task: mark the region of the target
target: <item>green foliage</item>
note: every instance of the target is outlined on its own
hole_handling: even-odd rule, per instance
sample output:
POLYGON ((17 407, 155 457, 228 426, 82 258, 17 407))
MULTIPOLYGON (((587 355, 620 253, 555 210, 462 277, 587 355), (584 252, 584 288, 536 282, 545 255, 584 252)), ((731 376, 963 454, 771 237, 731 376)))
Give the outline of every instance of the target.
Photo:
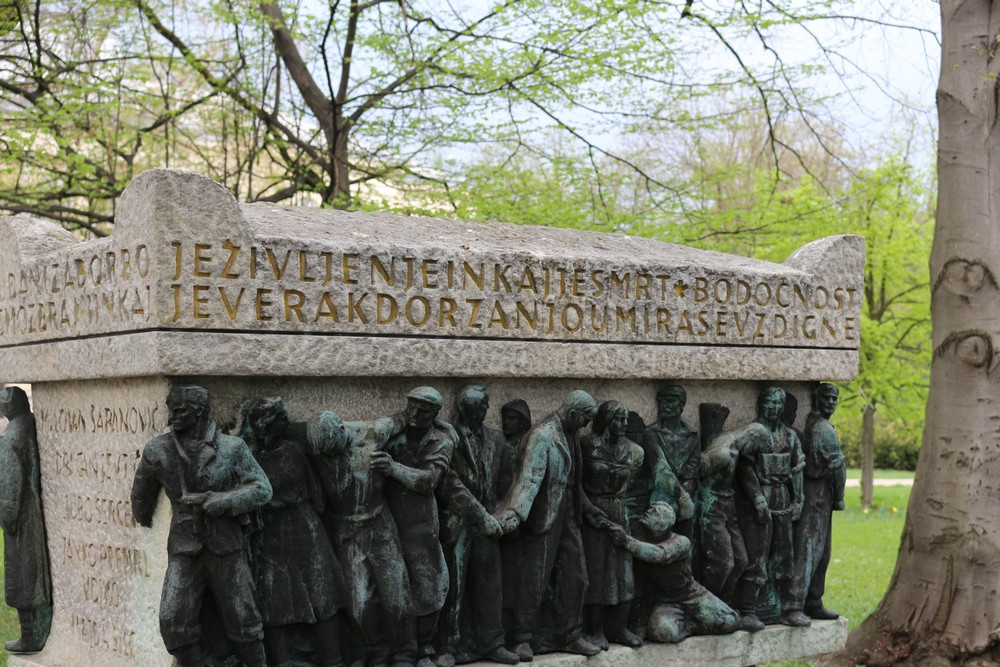
POLYGON ((732 167, 709 173, 705 181, 709 192, 688 217, 690 222, 669 227, 674 239, 703 247, 780 261, 809 240, 833 234, 858 234, 867 240, 858 379, 842 386, 841 405, 834 420, 851 436, 859 437, 861 416, 866 406, 877 409, 884 432, 876 437, 876 465, 913 469, 921 437, 927 395, 930 360, 930 296, 928 263, 933 230, 933 202, 931 179, 908 164, 904 158, 891 155, 856 172, 853 178, 824 183, 807 174, 792 180, 773 173, 751 173, 749 188, 732 190, 732 184, 747 176, 744 170, 734 182, 732 167))
MULTIPOLYGON (((509 155, 499 146, 489 147, 471 163, 463 167, 463 177, 446 190, 439 189, 409 190, 406 211, 434 215, 446 212, 449 217, 474 220, 495 220, 518 224, 542 225, 612 232, 629 231, 647 213, 633 195, 638 176, 625 170, 601 170, 597 176, 591 166, 585 152, 560 144, 554 136, 545 152, 522 149, 509 155)), ((387 200, 375 204, 400 209, 387 200)), ((456 165, 441 165, 442 171, 456 165)))
MULTIPOLYGON (((0 16, 0 114, 5 131, 0 136, 0 209, 34 212, 103 235, 113 219, 113 199, 138 171, 154 166, 182 167, 208 175, 246 199, 329 205, 415 207, 426 190, 462 191, 464 184, 495 184, 476 159, 484 151, 502 154, 505 160, 537 159, 576 179, 574 197, 566 199, 592 211, 571 223, 630 227, 638 209, 672 210, 687 189, 640 158, 646 149, 617 137, 676 135, 715 125, 725 118, 701 103, 735 92, 753 97, 765 115, 771 149, 795 143, 777 131, 777 119, 813 113, 809 83, 823 72, 818 55, 780 46, 793 32, 810 39, 809 24, 849 15, 851 0, 777 1, 762 5, 592 0, 499 0, 483 3, 309 3, 200 0, 92 0, 86 3, 41 2, 38 12, 5 10, 0 16), (546 154, 553 136, 563 149, 558 156, 546 154), (596 191, 584 181, 600 181, 596 191)), ((488 207, 489 192, 479 189, 434 205, 437 212, 517 215, 518 207, 488 207)), ((530 219, 562 219, 536 207, 530 219)))
MULTIPOLYGON (((915 471, 921 445, 921 433, 915 433, 912 425, 896 421, 887 423, 877 423, 874 450, 874 467, 878 469, 906 471, 915 471)), ((849 467, 859 468, 863 465, 860 428, 851 430, 847 429, 840 431, 843 451, 849 467)))

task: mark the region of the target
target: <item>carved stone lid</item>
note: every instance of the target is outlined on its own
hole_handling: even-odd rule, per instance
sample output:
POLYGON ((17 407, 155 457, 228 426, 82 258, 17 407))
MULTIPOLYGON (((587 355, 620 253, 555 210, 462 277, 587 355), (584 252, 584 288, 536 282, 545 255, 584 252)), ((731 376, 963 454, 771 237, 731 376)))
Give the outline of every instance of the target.
POLYGON ((228 190, 206 178, 178 170, 154 169, 139 175, 120 197, 113 236, 83 243, 54 224, 24 216, 0 219, 0 359, 21 370, 8 380, 30 381, 58 376, 100 377, 112 374, 331 375, 482 375, 485 367, 491 374, 575 377, 612 376, 789 379, 849 379, 856 372, 865 245, 859 236, 835 236, 807 244, 780 265, 636 237, 553 228, 238 203, 228 190), (49 359, 62 368, 35 368, 26 355, 49 359), (124 356, 88 358, 85 351, 105 349, 124 356))

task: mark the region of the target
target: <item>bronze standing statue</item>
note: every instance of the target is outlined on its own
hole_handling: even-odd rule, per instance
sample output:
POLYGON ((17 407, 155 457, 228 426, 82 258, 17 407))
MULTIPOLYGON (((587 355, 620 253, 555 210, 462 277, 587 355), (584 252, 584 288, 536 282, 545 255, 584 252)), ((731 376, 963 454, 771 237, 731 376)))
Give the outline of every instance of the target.
POLYGON ((348 587, 350 625, 357 630, 356 651, 351 657, 375 665, 387 664, 391 660, 403 664, 412 663, 416 648, 413 626, 409 578, 395 519, 388 508, 384 489, 387 477, 373 467, 374 456, 405 428, 405 418, 401 415, 381 418, 370 422, 343 422, 333 411, 323 411, 308 421, 307 440, 322 485, 329 501, 324 520, 336 556, 344 570, 344 580, 348 587))
POLYGON ((787 608, 791 611, 803 611, 806 617, 819 620, 832 620, 840 617, 837 613, 824 607, 822 599, 825 589, 825 578, 831 555, 832 512, 844 510, 844 494, 846 482, 846 462, 841 450, 839 438, 830 420, 838 404, 839 390, 831 384, 820 384, 812 393, 812 410, 807 420, 802 444, 805 460, 803 509, 795 531, 796 564, 792 601, 787 608))
POLYGON ((489 398, 484 385, 473 384, 462 387, 456 395, 456 417, 453 422, 458 439, 449 470, 437 491, 443 506, 441 535, 450 578, 450 586, 441 621, 438 667, 481 659, 516 665, 520 657, 505 648, 505 638, 502 620, 501 552, 498 540, 503 531, 492 514, 506 489, 501 482, 510 479, 512 463, 502 432, 485 426, 484 421, 489 408, 489 398))
POLYGON ((44 647, 49 633, 52 615, 51 581, 41 500, 39 456, 35 422, 26 393, 20 387, 9 387, 0 391, 0 413, 10 421, 0 438, 0 522, 4 535, 4 582, 6 603, 17 610, 21 633, 20 639, 5 642, 7 652, 18 654, 35 653, 44 647))
POLYGON ((131 495, 132 511, 139 525, 150 527, 161 488, 171 503, 172 514, 168 544, 168 559, 159 612, 161 634, 167 649, 181 667, 203 667, 205 663, 201 617, 206 597, 210 597, 233 650, 247 667, 264 667, 266 663, 261 616, 257 607, 254 581, 248 561, 244 531, 250 513, 266 504, 272 497, 272 486, 242 439, 221 433, 210 416, 209 394, 203 387, 174 385, 166 397, 170 432, 147 442, 136 471, 131 495))
POLYGON ((779 388, 769 386, 759 394, 757 422, 766 427, 768 439, 759 452, 742 451, 737 462, 739 492, 737 496, 740 525, 747 551, 748 565, 738 586, 736 600, 741 616, 741 628, 753 632, 764 628, 758 610, 770 621, 779 618, 788 625, 805 625, 799 615, 784 611, 792 602, 791 586, 794 568, 794 522, 798 520, 802 505, 802 471, 805 464, 799 439, 781 420, 785 404, 785 392, 779 388))
POLYGON ((611 642, 637 647, 642 639, 627 628, 629 614, 636 587, 631 555, 619 545, 612 543, 606 521, 628 529, 627 501, 626 492, 630 482, 643 464, 643 449, 624 436, 628 426, 628 408, 615 400, 601 403, 594 420, 592 432, 582 440, 583 489, 593 506, 602 513, 602 526, 594 526, 585 520, 582 532, 589 584, 586 595, 584 620, 587 639, 604 650, 611 642))
MULTIPOLYGON (((698 468, 701 452, 698 435, 681 419, 687 398, 686 391, 680 385, 667 384, 657 394, 658 419, 648 426, 640 443, 645 453, 643 480, 650 490, 648 502, 666 501, 675 510, 678 522, 675 531, 690 537, 692 528, 691 520, 694 510, 693 495, 698 483, 698 468)), ((648 507, 648 503, 637 508, 641 514, 648 507)))
MULTIPOLYGON (((500 541, 503 591, 502 598, 504 625, 508 642, 512 637, 513 613, 518 595, 518 584, 521 574, 518 566, 521 561, 520 548, 520 529, 502 535, 500 541)), ((517 467, 521 449, 521 444, 532 425, 530 408, 525 400, 517 398, 506 403, 500 408, 501 422, 501 429, 504 435, 512 465, 510 470, 511 476, 517 467)), ((504 490, 503 496, 510 487, 513 481, 511 477, 500 481, 501 486, 504 490)))
POLYGON ((387 477, 384 489, 389 509, 395 518, 409 580, 412 611, 415 620, 416 654, 418 667, 432 667, 439 615, 444 605, 449 585, 448 572, 440 540, 440 525, 435 492, 450 464, 457 437, 452 426, 436 418, 444 401, 439 392, 431 387, 418 387, 407 394, 407 407, 401 416, 406 425, 404 430, 386 443, 385 449, 372 454, 372 470, 387 477))
POLYGON ((264 638, 268 661, 276 667, 307 659, 321 667, 335 667, 343 662, 337 613, 347 605, 347 596, 341 567, 320 517, 324 507, 324 495, 308 455, 304 424, 291 425, 286 405, 279 396, 254 400, 245 413, 255 457, 272 485, 273 497, 261 510, 261 531, 252 538, 253 567, 259 606, 264 626, 264 638), (296 638, 304 634, 308 653, 298 650, 296 638))
POLYGON ((757 454, 769 441, 769 430, 757 421, 737 431, 722 432, 722 426, 729 412, 727 407, 717 404, 704 403, 700 405, 702 431, 708 435, 699 468, 701 479, 698 494, 695 533, 697 547, 696 576, 705 587, 729 605, 734 605, 737 585, 747 566, 747 551, 738 519, 734 485, 738 460, 741 454, 757 454))
POLYGON ((578 431, 592 420, 596 412, 596 403, 588 393, 577 390, 567 395, 559 409, 536 424, 525 437, 511 489, 495 514, 506 534, 521 526, 518 588, 512 613, 514 650, 522 661, 531 661, 536 647, 536 618, 544 600, 551 605, 553 612, 552 643, 555 648, 582 655, 595 655, 602 650, 582 637, 582 610, 588 583, 581 534, 582 515, 590 509, 581 487, 581 464, 578 431))

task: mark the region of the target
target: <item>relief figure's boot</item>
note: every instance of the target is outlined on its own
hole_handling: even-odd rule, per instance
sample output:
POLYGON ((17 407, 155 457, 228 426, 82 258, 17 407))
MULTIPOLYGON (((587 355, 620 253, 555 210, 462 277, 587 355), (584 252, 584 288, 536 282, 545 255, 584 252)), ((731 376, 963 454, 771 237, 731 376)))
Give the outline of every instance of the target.
POLYGON ((5 642, 5 649, 11 654, 28 654, 40 652, 45 644, 49 633, 52 611, 50 606, 37 609, 18 609, 18 618, 20 626, 21 635, 18 640, 5 642))
POLYGON ((267 663, 264 646, 262 641, 255 641, 253 642, 248 642, 235 645, 235 652, 246 667, 267 667, 267 663))
POLYGON ((169 651, 173 656, 178 667, 204 667, 206 663, 206 657, 199 642, 169 651))

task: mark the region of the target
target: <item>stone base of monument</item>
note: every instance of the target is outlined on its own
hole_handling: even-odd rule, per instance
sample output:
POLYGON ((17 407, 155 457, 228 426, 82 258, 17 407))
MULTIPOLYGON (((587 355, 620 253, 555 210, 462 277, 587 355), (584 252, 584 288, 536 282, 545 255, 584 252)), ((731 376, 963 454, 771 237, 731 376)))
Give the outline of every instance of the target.
MULTIPOLYGON (((536 656, 533 664, 549 667, 665 667, 691 667, 708 664, 714 667, 743 667, 781 660, 800 659, 838 651, 844 647, 848 634, 848 621, 843 617, 833 621, 814 621, 810 628, 795 628, 782 625, 770 625, 758 633, 738 632, 728 635, 691 637, 677 644, 664 644, 648 643, 637 649, 614 645, 608 651, 591 658, 561 653, 536 656)), ((476 667, 495 663, 475 663, 476 667)))
MULTIPOLYGON (((848 634, 848 621, 844 617, 834 621, 814 621, 810 628, 794 628, 781 625, 770 625, 761 632, 753 634, 741 631, 728 635, 691 637, 677 644, 645 644, 639 650, 615 645, 610 650, 592 658, 559 653, 536 656, 533 664, 549 667, 676 667, 707 665, 714 667, 742 667, 780 660, 797 659, 829 653, 843 648, 848 634)), ((43 653, 35 660, 35 656, 10 656, 8 663, 9 667, 53 667, 53 663, 46 661, 43 653)), ((475 667, 496 663, 474 663, 475 667)))

